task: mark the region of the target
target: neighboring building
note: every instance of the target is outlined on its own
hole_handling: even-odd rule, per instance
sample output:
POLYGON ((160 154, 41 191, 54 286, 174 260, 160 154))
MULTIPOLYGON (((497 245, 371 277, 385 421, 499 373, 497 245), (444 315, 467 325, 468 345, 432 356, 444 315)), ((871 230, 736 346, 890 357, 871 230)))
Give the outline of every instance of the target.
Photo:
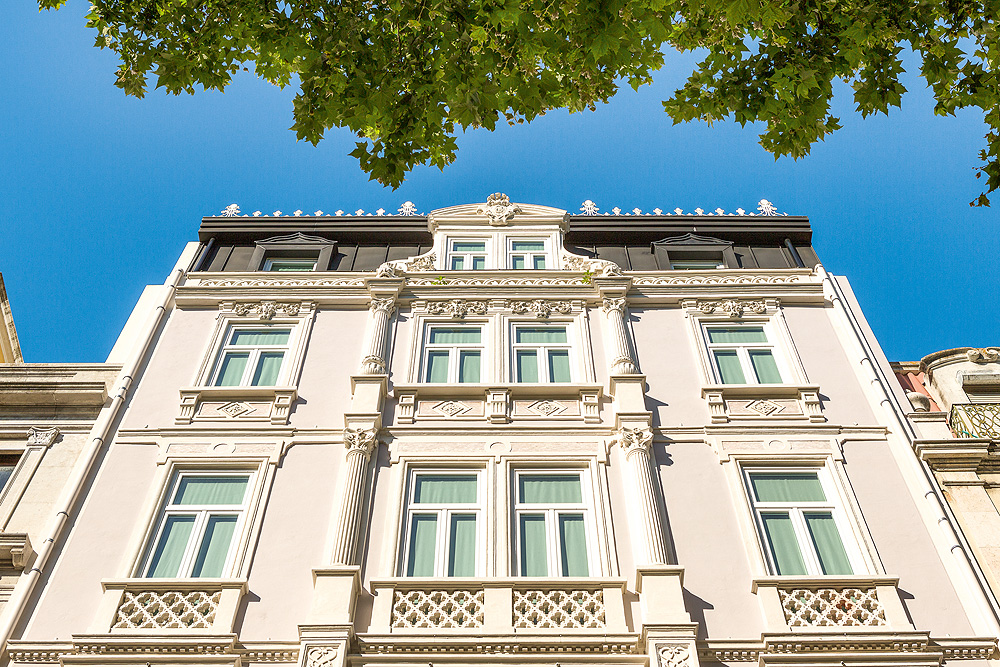
POLYGON ((919 362, 893 363, 893 368, 913 407, 911 417, 922 437, 914 442, 915 451, 925 466, 931 470, 944 491, 944 495, 996 596, 1000 593, 1000 450, 1000 348, 956 348, 927 355, 919 362))
POLYGON ((2 273, 0 276, 0 364, 19 363, 23 361, 11 310, 3 281, 2 273))
POLYGON ((914 437, 888 367, 844 279, 826 274, 812 249, 809 221, 803 217, 764 215, 570 215, 559 209, 511 202, 499 193, 483 204, 460 205, 417 216, 407 204, 398 216, 238 217, 238 208, 207 219, 164 285, 147 288, 111 355, 124 369, 91 437, 102 444, 84 502, 66 505, 59 553, 40 563, 18 594, 26 614, 6 634, 9 661, 19 665, 299 665, 306 667, 499 664, 695 667, 706 665, 976 665, 996 656, 997 611, 911 448, 914 437))

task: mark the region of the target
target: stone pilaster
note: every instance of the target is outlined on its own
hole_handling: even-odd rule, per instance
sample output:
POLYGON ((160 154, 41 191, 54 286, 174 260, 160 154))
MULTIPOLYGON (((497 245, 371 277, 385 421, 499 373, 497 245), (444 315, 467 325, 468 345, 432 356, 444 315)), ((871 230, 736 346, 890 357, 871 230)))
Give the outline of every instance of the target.
POLYGON ((616 441, 624 453, 627 471, 625 481, 628 487, 634 509, 633 515, 638 517, 638 539, 633 539, 635 555, 639 565, 655 565, 668 563, 664 521, 657 505, 658 490, 654 481, 654 472, 651 459, 652 430, 647 427, 621 427, 616 436, 616 441))
POLYGON ((339 565, 354 565, 357 557, 357 542, 360 529, 361 510, 365 494, 365 485, 368 464, 372 454, 378 446, 378 429, 373 427, 356 429, 348 427, 343 434, 346 450, 346 464, 343 479, 342 503, 335 530, 332 563, 339 565))
POLYGON ((605 317, 605 328, 607 344, 609 371, 610 375, 626 375, 637 374, 639 371, 631 354, 625 320, 626 300, 624 296, 607 296, 603 298, 602 307, 605 317))

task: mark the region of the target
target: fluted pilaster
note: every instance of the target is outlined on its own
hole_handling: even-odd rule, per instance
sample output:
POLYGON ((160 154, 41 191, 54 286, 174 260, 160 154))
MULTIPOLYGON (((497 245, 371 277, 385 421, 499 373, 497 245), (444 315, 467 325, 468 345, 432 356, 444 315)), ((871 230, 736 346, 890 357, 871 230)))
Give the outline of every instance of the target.
POLYGON ((387 372, 385 351, 387 344, 389 328, 389 320, 396 305, 392 298, 372 298, 370 308, 371 315, 367 332, 365 354, 362 360, 360 370, 360 375, 381 375, 387 372))
POLYGON ((609 370, 612 375, 636 374, 639 372, 634 360, 631 356, 627 331, 624 320, 626 301, 624 297, 605 297, 603 300, 602 309, 605 315, 607 344, 609 359, 609 370))
POLYGON ((654 482, 651 455, 652 431, 647 428, 622 428, 617 435, 617 441, 624 451, 627 470, 627 482, 634 506, 638 512, 641 535, 638 541, 638 553, 639 565, 658 564, 667 564, 667 549, 664 522, 657 505, 657 488, 654 482))
POLYGON ((343 479, 342 503, 336 529, 332 560, 333 564, 354 565, 357 559, 357 542, 360 526, 361 510, 364 494, 368 463, 373 452, 378 444, 377 429, 364 429, 358 430, 346 428, 344 437, 347 448, 345 473, 343 479))

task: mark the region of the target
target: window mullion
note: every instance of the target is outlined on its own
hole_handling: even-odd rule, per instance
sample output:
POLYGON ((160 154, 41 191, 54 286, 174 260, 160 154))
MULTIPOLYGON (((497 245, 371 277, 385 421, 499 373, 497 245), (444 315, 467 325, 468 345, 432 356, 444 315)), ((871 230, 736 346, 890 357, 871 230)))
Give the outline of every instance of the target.
POLYGON ((441 577, 447 576, 448 560, 448 554, 450 526, 450 510, 442 508, 438 510, 438 522, 437 541, 435 557, 435 566, 434 571, 436 576, 441 577))
POLYGON ((209 511, 205 509, 195 510, 195 519, 184 554, 178 567, 177 577, 191 577, 194 563, 197 551, 203 539, 203 534, 206 527, 209 511))
POLYGON ((819 576, 823 574, 819 561, 811 540, 803 511, 801 507, 790 507, 789 511, 801 554, 806 567, 810 574, 819 576))

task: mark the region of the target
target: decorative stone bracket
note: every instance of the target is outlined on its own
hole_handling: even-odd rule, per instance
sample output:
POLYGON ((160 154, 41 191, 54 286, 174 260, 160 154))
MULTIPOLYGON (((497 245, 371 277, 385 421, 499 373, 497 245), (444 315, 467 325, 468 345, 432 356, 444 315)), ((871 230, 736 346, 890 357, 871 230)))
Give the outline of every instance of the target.
POLYGON ((180 389, 180 411, 174 422, 179 425, 186 425, 196 421, 229 421, 268 422, 273 425, 287 425, 291 408, 297 396, 297 389, 293 387, 189 387, 180 389))
POLYGON ((702 395, 707 401, 712 423, 725 423, 735 420, 807 420, 813 423, 821 423, 827 421, 822 412, 818 385, 734 385, 707 385, 702 388, 702 395))
POLYGON ((0 533, 0 568, 22 570, 30 564, 35 554, 28 535, 24 533, 0 533))

